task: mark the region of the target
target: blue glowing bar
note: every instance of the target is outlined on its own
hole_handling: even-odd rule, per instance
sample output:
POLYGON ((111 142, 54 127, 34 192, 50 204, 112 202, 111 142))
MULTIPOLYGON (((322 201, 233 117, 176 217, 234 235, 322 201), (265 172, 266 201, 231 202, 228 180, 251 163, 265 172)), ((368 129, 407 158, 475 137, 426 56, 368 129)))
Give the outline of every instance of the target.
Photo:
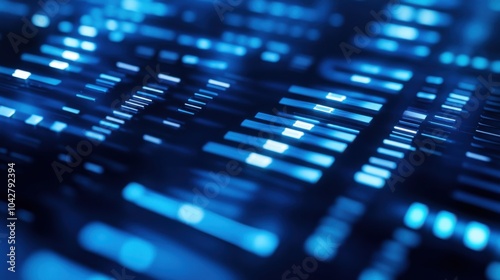
POLYGON ((228 53, 239 56, 243 56, 247 53, 247 49, 244 47, 230 44, 221 42, 216 44, 216 48, 215 49, 219 52, 224 53, 228 53))
POLYGON ((163 124, 177 128, 181 127, 181 125, 167 120, 163 120, 163 124))
POLYGON ((366 109, 377 111, 381 109, 382 105, 377 103, 365 101, 357 100, 353 98, 347 97, 346 95, 329 92, 293 85, 289 88, 289 92, 305 96, 310 97, 321 99, 332 100, 340 103, 354 106, 366 109))
POLYGON ((111 130, 105 129, 98 126, 92 126, 92 129, 99 132, 104 133, 108 135, 111 135, 111 130))
POLYGON ((436 97, 436 95, 434 94, 422 92, 419 92, 417 95, 418 98, 426 99, 430 101, 433 101, 436 97))
POLYGON ((80 231, 78 235, 78 239, 81 246, 87 250, 115 261, 128 268, 140 272, 147 271, 153 264, 156 258, 157 252, 157 248, 147 240, 112 227, 106 224, 99 222, 91 222, 84 226, 80 231))
POLYGON ((103 120, 102 119, 99 123, 100 125, 108 127, 114 129, 119 129, 119 125, 103 120))
POLYGON ((212 79, 209 79, 208 83, 211 84, 225 88, 229 88, 231 84, 223 82, 212 79))
MULTIPOLYGON (((191 204, 182 202, 148 189, 140 184, 132 182, 127 185, 122 191, 122 195, 124 199, 137 205, 168 218, 185 224, 205 233, 225 241, 264 258, 272 255, 276 249, 279 243, 279 238, 274 234, 268 231, 248 226, 210 211, 191 204)), ((141 254, 134 253, 133 255, 142 258, 141 254)), ((94 239, 95 234, 88 236, 94 239)))
POLYGON ((176 34, 174 31, 167 29, 157 27, 148 25, 141 25, 139 31, 141 35, 158 39, 171 41, 175 39, 176 34))
POLYGON ((383 187, 385 184, 385 180, 377 176, 374 176, 361 171, 356 173, 355 174, 354 178, 356 182, 375 188, 379 189, 383 187))
POLYGON ((383 142, 386 146, 387 145, 403 149, 408 150, 412 150, 414 149, 411 145, 407 144, 405 144, 395 141, 387 139, 384 139, 383 142))
POLYGON ((321 147, 341 153, 347 148, 347 144, 340 142, 319 137, 304 133, 304 132, 284 127, 273 126, 250 120, 244 120, 241 125, 244 127, 250 128, 259 131, 267 132, 275 134, 279 134, 295 139, 299 139, 304 142, 313 145, 321 147))
POLYGON ((32 115, 24 121, 26 122, 24 123, 35 126, 40 123, 43 119, 43 117, 41 116, 36 115, 32 115))
POLYGON ((110 81, 117 82, 121 82, 121 78, 120 78, 106 74, 100 74, 99 78, 106 79, 110 81))
POLYGON ((480 251, 484 249, 487 245, 489 239, 490 231, 489 227, 483 224, 478 222, 473 221, 468 223, 465 229, 463 240, 465 246, 471 249, 476 251, 480 251))
POLYGON ((73 114, 79 114, 80 112, 80 110, 65 106, 64 107, 63 105, 62 110, 73 114))
POLYGON ((471 158, 482 161, 486 162, 490 162, 491 160, 491 158, 486 156, 475 153, 470 152, 466 152, 466 156, 469 158, 471 158))
POLYGON ((102 174, 104 171, 103 167, 99 165, 93 163, 87 162, 84 164, 84 168, 89 171, 93 172, 97 174, 102 174))
POLYGON ((61 132, 63 130, 67 127, 67 124, 62 122, 57 121, 56 120, 50 128, 50 130, 57 132, 61 132))
POLYGON ((95 27, 82 25, 78 29, 78 33, 82 35, 83 36, 89 37, 93 37, 97 36, 97 30, 95 27))
POLYGON ((404 157, 404 153, 384 148, 378 148, 377 151, 378 153, 393 157, 399 158, 403 158, 404 157))
POLYGON ((385 179, 389 179, 390 175, 391 177, 391 172, 387 170, 377 167, 367 164, 366 164, 362 166, 362 171, 368 174, 369 174, 380 177, 385 179))
POLYGON ((95 98, 80 94, 76 94, 77 97, 88 100, 95 102, 95 98))
POLYGON ((280 142, 252 136, 235 132, 229 131, 224 137, 224 139, 241 143, 247 144, 267 150, 286 155, 297 159, 302 160, 321 166, 326 167, 330 167, 334 161, 334 157, 326 155, 319 153, 309 151, 299 148, 280 142))
POLYGON ((177 61, 179 57, 179 54, 175 52, 171 51, 162 50, 161 52, 160 50, 159 57, 160 59, 170 61, 177 61))
POLYGON ((426 82, 431 84, 440 85, 444 82, 444 79, 442 77, 434 76, 429 76, 427 77, 426 78, 426 82))
POLYGON ((95 43, 87 41, 83 41, 80 46, 83 50, 90 51, 95 51, 96 49, 96 47, 95 43))
POLYGON ((280 55, 276 53, 267 51, 261 54, 261 59, 268 62, 275 63, 279 61, 280 59, 280 55))
POLYGON ((125 118, 125 119, 130 120, 132 117, 132 115, 119 111, 115 110, 113 112, 114 115, 125 118))
POLYGON ((16 110, 5 106, 0 106, 0 116, 3 116, 9 118, 13 115, 15 114, 16 110))
POLYGON ((116 65, 119 68, 130 71, 134 72, 138 72, 139 71, 139 67, 134 65, 129 64, 122 62, 117 62, 116 65))
POLYGON ((39 250, 28 256, 24 262, 20 272, 22 279, 31 280, 60 279, 84 279, 101 280, 110 279, 109 275, 102 274, 91 270, 76 263, 52 251, 46 250, 39 250))
POLYGON ((452 213, 445 211, 441 211, 436 215, 433 228, 433 232, 436 237, 443 239, 447 239, 451 237, 454 231, 456 224, 457 220, 456 216, 452 213))
POLYGON ((404 223, 409 227, 413 229, 419 229, 423 226, 426 219, 428 215, 429 211, 428 207, 426 205, 419 203, 413 203, 408 209, 404 218, 404 223))
POLYGON ((415 40, 419 37, 419 33, 418 29, 411 27, 402 25, 394 24, 385 24, 384 27, 382 31, 385 36, 390 37, 401 39, 410 40, 415 40))
POLYGON ((394 162, 388 160, 382 159, 375 157, 370 157, 369 160, 370 163, 374 164, 391 169, 395 169, 397 166, 398 165, 394 162))
POLYGON ((373 118, 368 116, 363 115, 329 107, 324 106, 314 103, 303 101, 287 98, 283 98, 280 100, 280 104, 294 107, 301 108, 308 110, 314 110, 337 116, 346 118, 365 123, 367 124, 370 123, 373 118))
POLYGON ((316 169, 306 167, 286 162, 282 160, 276 159, 256 153, 251 153, 247 151, 216 143, 210 142, 203 147, 204 151, 235 160, 245 162, 251 165, 283 174, 312 184, 316 183, 322 177, 322 172, 316 169))
POLYGON ((159 145, 162 143, 162 140, 159 138, 146 134, 143 135, 143 140, 159 145))
POLYGON ((102 142, 103 141, 107 138, 103 135, 92 131, 87 131, 86 130, 85 135, 88 138, 92 138, 102 142))
POLYGON ((86 83, 85 88, 101 92, 106 93, 107 93, 108 89, 108 88, 103 87, 92 84, 87 84, 86 83))
POLYGON ((175 83, 179 83, 181 80, 180 78, 172 76, 165 74, 160 73, 158 76, 158 78, 163 80, 175 83))

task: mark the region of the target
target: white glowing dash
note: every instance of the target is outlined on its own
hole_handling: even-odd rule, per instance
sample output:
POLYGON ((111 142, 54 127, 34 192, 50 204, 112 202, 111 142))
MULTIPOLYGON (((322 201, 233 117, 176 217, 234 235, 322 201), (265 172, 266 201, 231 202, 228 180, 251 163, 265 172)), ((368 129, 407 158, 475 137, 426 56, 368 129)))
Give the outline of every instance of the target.
POLYGON ((106 79, 114 82, 121 82, 121 78, 120 78, 106 74, 100 74, 100 78, 106 79))
POLYGON ((178 83, 182 80, 180 78, 164 74, 159 73, 158 78, 168 81, 176 83, 178 83))
POLYGON ((417 132, 409 129, 401 128, 403 127, 394 126, 395 129, 407 132, 414 134, 418 133, 417 132))
POLYGON ((491 158, 486 156, 470 152, 467 152, 466 155, 467 157, 482 161, 486 162, 490 162, 491 160, 491 158))
POLYGON ((289 145, 275 141, 271 140, 267 140, 263 146, 264 150, 265 149, 279 153, 282 153, 286 151, 289 147, 289 145))
POLYGON ((117 62, 116 65, 117 67, 122 69, 127 70, 134 72, 138 72, 139 71, 139 67, 134 65, 129 64, 122 62, 117 62))
POLYGON ((64 107, 63 105, 62 110, 73 114, 79 114, 80 112, 80 110, 65 106, 64 107))
POLYGON ((310 130, 316 125, 312 124, 298 120, 292 125, 295 127, 307 130, 310 130))
POLYGON ((367 84, 371 82, 371 78, 365 76, 357 75, 356 74, 351 76, 351 81, 360 83, 367 84))
POLYGON ((69 64, 66 62, 56 60, 52 60, 49 64, 50 67, 62 70, 64 70, 69 67, 69 64))
POLYGON ((113 112, 114 115, 119 116, 125 118, 129 120, 132 118, 132 115, 119 111, 115 110, 113 112))
POLYGON ((272 162, 272 158, 262 155, 256 153, 252 153, 246 158, 245 162, 252 165, 259 167, 264 168, 268 167, 272 162))
POLYGON ((152 102, 152 100, 147 98, 136 95, 133 95, 133 98, 140 99, 142 101, 144 101, 150 103, 152 102))
POLYGON ((66 50, 62 52, 61 56, 66 59, 74 61, 78 60, 80 57, 81 56, 77 53, 72 51, 68 51, 66 50))
POLYGON ((293 129, 285 128, 283 132, 282 131, 282 135, 298 139, 300 139, 304 134, 303 132, 299 131, 293 129))
POLYGON ((500 135, 498 134, 493 133, 480 130, 476 130, 477 132, 493 136, 500 137, 500 135))
POLYGON ((343 102, 346 98, 346 96, 341 95, 329 92, 326 97, 327 99, 336 101, 341 102, 343 102))
POLYGON ((32 74, 29 72, 18 69, 16 69, 12 75, 14 77, 22 79, 26 79, 32 74))
POLYGON ((332 113, 334 110, 334 108, 329 107, 318 104, 312 109, 319 111, 328 113, 332 113))
POLYGON ((163 120, 163 124, 178 128, 180 127, 180 124, 179 124, 165 120, 163 120))
POLYGON ((225 88, 229 88, 231 84, 223 82, 211 79, 209 79, 208 83, 211 84, 223 87, 225 88))
POLYGON ((193 105, 188 103, 184 103, 184 105, 197 109, 201 110, 202 108, 198 106, 193 105))
POLYGON ((106 120, 112 121, 120 124, 124 124, 125 122, 123 120, 115 118, 110 116, 106 116, 106 120))
POLYGON ((143 140, 156 144, 160 145, 162 142, 162 140, 156 137, 154 137, 146 134, 143 136, 143 140))
POLYGON ((163 94, 164 92, 161 90, 160 90, 153 88, 145 86, 143 86, 143 89, 159 93, 163 94))

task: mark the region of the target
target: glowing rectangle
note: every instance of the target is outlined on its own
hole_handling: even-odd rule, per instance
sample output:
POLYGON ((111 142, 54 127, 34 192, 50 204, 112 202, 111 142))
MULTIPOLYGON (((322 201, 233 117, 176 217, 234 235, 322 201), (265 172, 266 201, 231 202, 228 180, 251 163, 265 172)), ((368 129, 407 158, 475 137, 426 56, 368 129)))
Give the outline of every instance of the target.
POLYGON ((69 64, 66 62, 64 62, 56 60, 52 60, 49 64, 50 67, 62 70, 64 70, 69 67, 69 64))
POLYGON ((379 177, 368 174, 360 171, 360 172, 355 173, 355 174, 354 178, 356 182, 375 188, 379 189, 383 187, 385 184, 385 180, 379 177))
POLYGON ((255 153, 250 153, 250 154, 245 160, 246 163, 253 165, 258 167, 265 168, 271 164, 273 160, 270 157, 262 155, 255 153))
POLYGON ((362 171, 363 171, 368 174, 374 175, 385 179, 389 179, 390 175, 391 177, 391 172, 387 170, 377 167, 367 164, 366 164, 362 166, 362 171))
POLYGON ((101 134, 91 131, 87 131, 86 130, 85 135, 87 138, 92 138, 102 142, 103 141, 105 140, 105 136, 101 134))
POLYGON ((95 37, 97 34, 97 29, 91 26, 87 26, 83 25, 79 27, 78 31, 82 36, 91 37, 95 37))
POLYGON ((13 115, 15 114, 16 110, 8 107, 2 106, 0 106, 0 116, 3 116, 9 118, 13 115))
POLYGON ((73 114, 79 114, 80 112, 80 110, 65 106, 64 107, 63 105, 62 110, 73 114))
POLYGON ((31 74, 30 72, 25 71, 18 69, 16 69, 12 75, 14 77, 27 80, 28 78, 31 74))
POLYGON ((289 147, 289 145, 279 142, 271 140, 267 140, 263 146, 264 150, 265 149, 279 153, 282 153, 286 151, 289 147))
POLYGON ((428 207, 426 205, 419 203, 413 203, 409 208, 406 213, 404 220, 405 225, 413 229, 419 229, 423 226, 428 215, 429 211, 428 207))
POLYGON ((36 125, 42 121, 44 117, 36 115, 32 115, 24 121, 26 122, 24 123, 35 126, 36 125))
POLYGON ((378 148, 377 151, 378 153, 387 155, 393 157, 399 158, 403 158, 404 157, 404 153, 384 148, 378 148))
POLYGON ((482 161, 486 162, 490 162, 491 160, 491 158, 486 156, 475 153, 470 152, 466 152, 466 156, 469 158, 471 158, 482 161))
POLYGON ((158 75, 158 79, 159 77, 160 79, 176 83, 178 83, 182 80, 180 78, 164 74, 159 73, 161 74, 158 75))
POLYGON ((292 129, 286 128, 285 128, 282 133, 282 135, 290 137, 297 139, 299 139, 304 136, 304 133, 300 131, 292 129))
POLYGON ((72 51, 68 51, 66 50, 62 52, 61 55, 63 58, 74 61, 78 60, 80 57, 81 56, 77 53, 72 51))
POLYGON ((353 75, 352 75, 350 80, 354 82, 366 84, 369 84, 371 82, 371 78, 368 77, 355 74, 353 75))
POLYGON ((307 130, 311 130, 316 125, 305 122, 297 120, 293 125, 295 127, 307 130))
POLYGON ((159 138, 146 134, 143 135, 143 140, 159 145, 162 143, 162 140, 159 138))
POLYGON ((209 79, 208 83, 219 86, 226 88, 229 88, 231 84, 223 82, 212 79, 209 79))
POLYGON ((61 132, 63 130, 67 127, 67 124, 62 122, 57 121, 56 120, 50 128, 50 130, 57 132, 61 132))
POLYGON ((127 70, 134 72, 138 72, 139 71, 139 67, 134 65, 129 64, 122 62, 117 62, 116 65, 117 67, 122 69, 127 70))
POLYGON ((334 110, 334 108, 329 107, 318 104, 312 109, 319 111, 327 113, 332 113, 334 110))
POLYGON ((121 82, 121 78, 120 78, 106 74, 100 74, 100 78, 101 78, 115 82, 121 82))

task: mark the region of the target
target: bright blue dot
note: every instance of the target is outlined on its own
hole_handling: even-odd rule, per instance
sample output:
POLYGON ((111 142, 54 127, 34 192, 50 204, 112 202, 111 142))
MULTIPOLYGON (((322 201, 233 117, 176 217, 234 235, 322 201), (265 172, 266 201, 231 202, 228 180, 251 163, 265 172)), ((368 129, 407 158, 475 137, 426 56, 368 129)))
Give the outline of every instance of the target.
POLYGON ((427 217, 429 211, 427 206, 423 204, 419 203, 413 203, 409 208, 404 218, 404 221, 407 226, 413 229, 418 229, 422 227, 427 217))
POLYGON ((473 250, 479 251, 483 250, 486 246, 488 242, 490 231, 486 225, 474 221, 469 223, 466 227, 463 241, 465 246, 473 250))
POLYGON ((440 56, 439 60, 440 58, 441 63, 446 64, 451 64, 453 62, 454 58, 454 54, 450 52, 443 52, 440 56))

